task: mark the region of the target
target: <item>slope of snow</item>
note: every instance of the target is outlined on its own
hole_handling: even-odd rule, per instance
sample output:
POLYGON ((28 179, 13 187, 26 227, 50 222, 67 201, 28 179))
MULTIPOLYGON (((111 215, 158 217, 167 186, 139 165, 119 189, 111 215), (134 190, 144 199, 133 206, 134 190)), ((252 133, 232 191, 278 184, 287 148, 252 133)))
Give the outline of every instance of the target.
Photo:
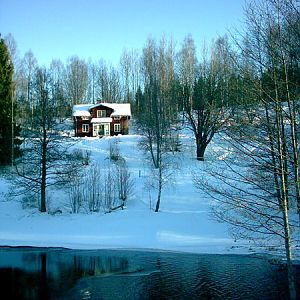
POLYGON ((173 168, 167 184, 163 190, 160 213, 155 213, 150 207, 155 207, 156 191, 152 184, 152 174, 147 158, 137 145, 141 137, 136 135, 102 138, 76 138, 76 148, 90 151, 92 161, 102 164, 107 163, 109 144, 117 141, 121 154, 126 160, 134 180, 134 189, 125 209, 106 214, 102 213, 86 213, 72 214, 69 207, 67 196, 60 190, 50 190, 51 200, 49 206, 49 211, 54 212, 58 209, 62 210, 62 214, 43 214, 34 209, 23 209, 19 199, 9 199, 7 195, 9 184, 4 178, 0 179, 0 245, 21 246, 38 246, 65 247, 77 249, 134 248, 140 248, 207 253, 248 252, 249 248, 248 242, 235 242, 229 235, 227 226, 216 222, 210 216, 211 199, 205 194, 194 188, 192 174, 195 170, 199 173, 207 165, 214 163, 228 155, 228 151, 224 149, 225 143, 220 136, 215 138, 216 142, 211 144, 208 149, 206 162, 197 162, 195 158, 194 139, 189 135, 183 133, 181 137, 182 147, 182 152, 171 155, 173 168))

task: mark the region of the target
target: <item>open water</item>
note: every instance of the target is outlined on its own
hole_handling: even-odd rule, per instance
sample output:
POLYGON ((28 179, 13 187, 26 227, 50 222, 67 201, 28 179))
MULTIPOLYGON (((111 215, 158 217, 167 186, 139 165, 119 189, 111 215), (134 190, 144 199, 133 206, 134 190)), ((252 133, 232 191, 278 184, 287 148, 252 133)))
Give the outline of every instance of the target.
MULTIPOLYGON (((122 250, 74 250, 51 248, 17 248, 1 247, 0 252, 0 299, 144 299, 288 299, 287 275, 284 266, 271 264, 266 256, 193 254, 166 252, 122 250)), ((298 288, 300 285, 300 270, 298 266, 295 270, 298 288)))

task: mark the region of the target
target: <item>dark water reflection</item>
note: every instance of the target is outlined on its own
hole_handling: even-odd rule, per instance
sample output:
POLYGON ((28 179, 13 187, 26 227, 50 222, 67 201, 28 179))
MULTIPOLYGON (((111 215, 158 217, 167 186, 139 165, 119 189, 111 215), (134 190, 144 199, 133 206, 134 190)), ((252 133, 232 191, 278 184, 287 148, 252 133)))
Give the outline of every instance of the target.
MULTIPOLYGON (((128 251, 115 250, 85 251, 78 251, 61 249, 20 248, 0 248, 0 299, 7 299, 288 299, 286 271, 268 263, 267 258, 250 256, 224 255, 205 255, 162 252, 128 251)), ((300 270, 296 268, 297 286, 300 286, 300 270)))

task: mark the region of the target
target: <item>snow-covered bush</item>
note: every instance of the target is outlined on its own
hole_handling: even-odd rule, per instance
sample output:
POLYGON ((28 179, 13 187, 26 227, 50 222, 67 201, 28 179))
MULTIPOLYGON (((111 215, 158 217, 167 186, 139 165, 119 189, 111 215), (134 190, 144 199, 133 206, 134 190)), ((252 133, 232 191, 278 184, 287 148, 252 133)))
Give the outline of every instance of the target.
POLYGON ((96 212, 100 210, 101 206, 101 202, 103 202, 103 176, 102 174, 103 172, 100 166, 100 165, 95 164, 90 166, 87 171, 84 179, 85 193, 85 197, 84 197, 88 205, 89 211, 94 212, 96 212))
POLYGON ((132 192, 133 188, 133 181, 126 162, 124 159, 118 161, 115 165, 114 170, 115 178, 116 176, 117 187, 119 198, 124 204, 128 197, 132 192))
POLYGON ((106 212, 110 212, 118 208, 123 208, 128 197, 131 193, 133 189, 133 182, 125 160, 122 157, 117 163, 101 165, 99 164, 91 164, 85 168, 85 170, 76 178, 69 183, 67 187, 67 192, 69 196, 72 213, 77 213, 83 210, 93 212, 97 212, 101 211, 106 212))
POLYGON ((75 180, 70 183, 68 190, 69 197, 70 201, 71 209, 72 213, 78 213, 83 204, 84 200, 84 192, 82 180, 80 178, 76 178, 75 180))
POLYGON ((118 146, 119 140, 117 139, 113 139, 113 141, 110 141, 109 146, 109 158, 110 160, 115 162, 122 158, 120 154, 119 144, 118 146))

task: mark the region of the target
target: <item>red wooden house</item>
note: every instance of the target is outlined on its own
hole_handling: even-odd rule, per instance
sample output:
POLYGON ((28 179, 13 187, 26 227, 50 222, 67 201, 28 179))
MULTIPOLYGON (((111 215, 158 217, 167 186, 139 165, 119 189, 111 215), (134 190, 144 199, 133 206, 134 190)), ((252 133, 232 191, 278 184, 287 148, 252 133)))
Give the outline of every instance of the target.
POLYGON ((112 136, 120 134, 128 134, 128 125, 131 115, 131 111, 130 104, 106 103, 99 103, 95 104, 81 104, 73 106, 73 115, 75 131, 75 137, 82 137, 86 136, 91 137, 95 137, 112 136))

